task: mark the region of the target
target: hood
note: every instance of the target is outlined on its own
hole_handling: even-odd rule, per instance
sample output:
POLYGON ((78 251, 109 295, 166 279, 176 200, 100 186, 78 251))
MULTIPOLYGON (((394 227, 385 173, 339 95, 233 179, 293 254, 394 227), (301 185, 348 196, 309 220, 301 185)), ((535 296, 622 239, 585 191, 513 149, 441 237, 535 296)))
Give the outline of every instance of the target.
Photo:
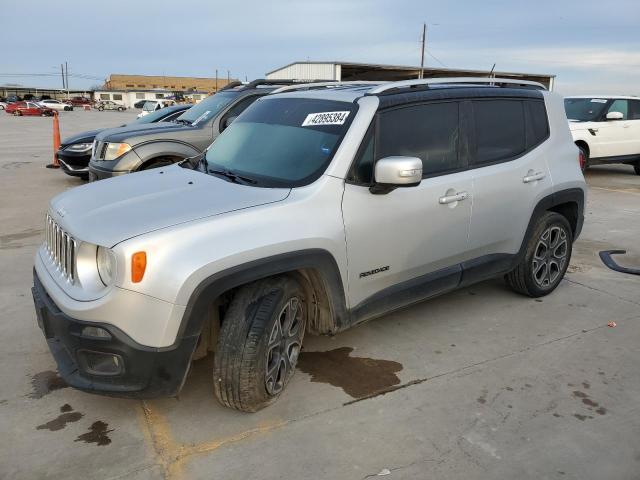
POLYGON ((195 128, 187 125, 170 122, 157 122, 159 123, 138 124, 134 124, 127 126, 105 130, 98 134, 95 139, 102 142, 122 143, 120 142, 130 143, 132 146, 143 141, 145 136, 150 135, 156 135, 159 133, 172 133, 178 131, 195 128), (130 139, 136 139, 131 143, 130 139))
POLYGON ((51 214, 59 224, 77 239, 108 247, 130 238, 159 229, 203 218, 284 200, 290 194, 290 189, 277 189, 261 188, 237 184, 196 171, 176 166, 150 170, 99 181, 71 189, 53 198, 50 206, 51 214))
POLYGON ((61 146, 66 146, 71 144, 88 143, 93 143, 94 139, 97 134, 105 129, 97 129, 99 130, 86 131, 66 138, 61 142, 61 146))

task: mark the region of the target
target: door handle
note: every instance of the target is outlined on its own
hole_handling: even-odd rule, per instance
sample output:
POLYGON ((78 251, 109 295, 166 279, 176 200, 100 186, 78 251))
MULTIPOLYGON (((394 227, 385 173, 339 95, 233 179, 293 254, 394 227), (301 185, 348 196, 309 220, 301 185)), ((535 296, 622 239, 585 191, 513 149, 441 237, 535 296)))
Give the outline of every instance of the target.
POLYGON ((446 195, 439 198, 439 204, 448 204, 460 201, 466 200, 469 196, 470 195, 466 192, 459 192, 453 195, 446 195))
POLYGON ((529 183, 543 179, 546 175, 542 172, 539 172, 526 176, 522 178, 523 183, 529 183))

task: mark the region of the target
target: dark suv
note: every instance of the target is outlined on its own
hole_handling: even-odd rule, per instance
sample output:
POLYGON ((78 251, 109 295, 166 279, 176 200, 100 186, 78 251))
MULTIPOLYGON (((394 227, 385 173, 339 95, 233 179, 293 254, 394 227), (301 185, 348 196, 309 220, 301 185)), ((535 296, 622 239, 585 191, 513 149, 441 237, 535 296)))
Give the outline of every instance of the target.
MULTIPOLYGON (((93 142, 97 134, 108 129, 100 129, 98 130, 86 131, 64 139, 61 144, 59 149, 56 154, 61 166, 62 171, 69 175, 88 179, 88 166, 91 156, 93 142)), ((191 107, 191 105, 175 105, 158 110, 148 115, 136 119, 129 124, 122 125, 118 128, 130 127, 145 124, 155 124, 159 122, 170 122, 174 120, 191 107)))
POLYGON ((267 80, 255 80, 246 85, 235 83, 195 105, 171 123, 162 123, 123 129, 111 129, 96 136, 89 166, 89 180, 93 181, 143 170, 165 166, 202 153, 233 120, 258 98, 268 94, 280 86, 296 83, 291 81, 267 80))

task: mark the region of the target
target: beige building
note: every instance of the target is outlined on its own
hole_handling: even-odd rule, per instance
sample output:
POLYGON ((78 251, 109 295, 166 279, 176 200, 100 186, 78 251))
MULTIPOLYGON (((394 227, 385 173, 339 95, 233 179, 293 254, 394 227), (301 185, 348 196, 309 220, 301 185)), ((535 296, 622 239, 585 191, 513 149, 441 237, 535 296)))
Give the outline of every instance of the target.
MULTIPOLYGON (((225 86, 228 83, 227 78, 220 78, 190 77, 161 76, 111 74, 104 86, 104 90, 119 90, 123 91, 136 90, 164 90, 178 92, 196 91, 201 92, 213 93, 225 86)), ((230 82, 237 81, 237 80, 231 78, 230 82)))

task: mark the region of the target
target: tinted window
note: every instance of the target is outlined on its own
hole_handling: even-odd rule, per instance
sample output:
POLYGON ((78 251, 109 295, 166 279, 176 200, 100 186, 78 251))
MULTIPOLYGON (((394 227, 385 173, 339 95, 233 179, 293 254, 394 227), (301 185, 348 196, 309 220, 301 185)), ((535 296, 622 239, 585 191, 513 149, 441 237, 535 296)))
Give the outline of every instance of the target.
POLYGON ((546 109, 543 101, 527 101, 525 103, 529 128, 527 134, 527 148, 531 148, 543 142, 547 138, 549 131, 546 109))
POLYGON ((250 96, 241 100, 237 103, 231 107, 224 117, 220 124, 221 132, 225 128, 224 124, 226 119, 233 117, 239 116, 242 112, 256 100, 257 100, 258 96, 250 96))
POLYGON ((390 156, 408 156, 421 158, 423 165, 423 176, 426 176, 460 168, 461 164, 459 156, 459 106, 457 102, 442 103, 412 106, 389 111, 382 113, 378 125, 378 132, 377 155, 378 159, 390 156))
POLYGON ((374 141, 373 128, 370 128, 367 132, 358 152, 349 176, 350 181, 360 184, 371 185, 373 182, 374 147, 374 141))
POLYGON ((629 119, 634 120, 640 120, 640 100, 630 100, 629 102, 630 110, 629 115, 629 119))
POLYGON ((607 112, 608 113, 615 112, 619 112, 623 114, 623 120, 628 120, 628 101, 624 99, 615 99, 612 103, 607 112))
POLYGON ((484 101, 472 101, 476 136, 476 154, 472 160, 473 164, 487 164, 515 157, 525 151, 526 147, 525 136, 525 126, 523 108, 523 102, 515 100, 488 100, 484 101))

